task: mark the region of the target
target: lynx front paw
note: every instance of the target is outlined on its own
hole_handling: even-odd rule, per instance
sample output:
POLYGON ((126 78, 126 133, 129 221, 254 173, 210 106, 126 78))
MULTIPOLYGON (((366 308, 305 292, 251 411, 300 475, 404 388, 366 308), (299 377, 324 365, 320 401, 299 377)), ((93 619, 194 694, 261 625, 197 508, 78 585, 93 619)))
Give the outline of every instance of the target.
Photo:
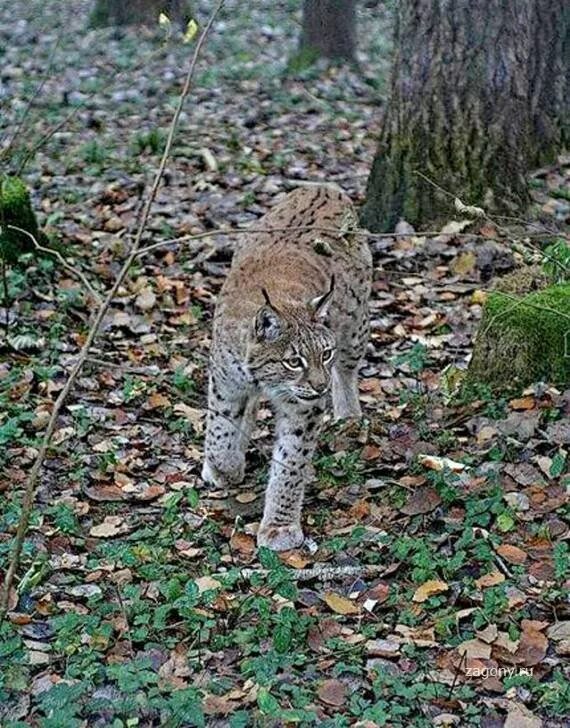
POLYGON ((209 461, 205 460, 203 466, 201 475, 203 480, 208 483, 214 484, 218 487, 223 488, 233 485, 237 485, 243 481, 245 473, 245 461, 240 462, 236 465, 222 469, 215 466, 209 461))
POLYGON ((257 534, 257 545, 269 548, 275 551, 285 551, 300 547, 304 541, 304 535, 300 525, 296 524, 286 526, 266 525, 262 523, 257 534))

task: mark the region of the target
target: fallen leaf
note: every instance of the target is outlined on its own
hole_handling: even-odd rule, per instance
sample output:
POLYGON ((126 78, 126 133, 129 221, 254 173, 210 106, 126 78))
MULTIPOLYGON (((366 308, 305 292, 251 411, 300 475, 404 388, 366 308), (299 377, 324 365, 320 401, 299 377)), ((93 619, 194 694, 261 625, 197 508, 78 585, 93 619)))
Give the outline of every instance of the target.
POLYGON ((536 405, 536 399, 532 396, 525 396, 527 397, 518 398, 514 399, 509 402, 511 409, 516 410, 528 410, 533 409, 536 405))
POLYGON ((205 575, 194 579, 194 582, 198 588, 200 594, 206 591, 211 590, 217 589, 221 587, 221 583, 209 575, 205 575))
POLYGON ((194 430, 197 434, 201 434, 203 431, 203 427, 204 411, 200 409, 192 407, 184 403, 178 403, 174 405, 173 410, 175 414, 183 415, 191 424, 194 430))
POLYGON ((147 400, 145 405, 145 409, 156 409, 169 407, 171 403, 168 397, 160 393, 153 393, 147 400))
POLYGON ((490 659, 491 655, 491 645, 488 644, 477 638, 468 640, 461 643, 457 646, 457 650, 460 655, 472 659, 484 659, 482 660, 490 659))
POLYGON ((101 524, 92 527, 89 532, 91 536, 98 538, 108 538, 125 533, 130 529, 125 523, 123 518, 120 516, 107 516, 101 524))
POLYGON ((253 537, 242 532, 234 532, 230 539, 230 543, 231 549, 239 552, 243 556, 248 556, 252 555, 255 549, 255 543, 253 537))
POLYGON ((365 643, 365 648, 368 655, 375 657, 391 657, 399 655, 400 651, 400 642, 398 641, 386 639, 377 639, 373 640, 370 640, 365 643))
POLYGON ((147 287, 147 288, 142 289, 135 299, 135 304, 139 309, 143 311, 147 311, 151 309, 155 306, 156 302, 156 296, 151 288, 147 287))
POLYGON ((323 598, 326 604, 336 613, 346 615, 359 613, 360 610, 357 604, 343 596, 332 592, 327 592, 323 598))
POLYGON ((398 624, 395 628, 396 633, 402 636, 402 640, 406 642, 411 643, 419 647, 430 647, 436 645, 435 634, 434 627, 425 627, 411 628, 406 625, 398 624))
POLYGON ((542 728, 543 724, 543 721, 532 713, 528 708, 522 704, 511 702, 509 706, 506 720, 504 724, 503 728, 542 728))
POLYGON ((554 641, 565 640, 570 640, 570 621, 559 621, 547 629, 547 633, 548 637, 554 641))
POLYGON ((510 563, 518 565, 523 564, 527 560, 528 556, 526 552, 519 548, 510 544, 502 544, 495 549, 500 556, 510 563))
POLYGON ((337 679, 330 679, 324 681, 320 686, 318 690, 318 696, 321 701, 329 705, 336 707, 340 707, 345 703, 347 691, 345 685, 337 679))
POLYGON ((245 504, 255 501, 258 498, 259 494, 254 491, 244 491, 239 493, 239 494, 235 496, 235 500, 240 503, 245 504))
POLYGON ((419 463, 430 469, 437 471, 441 471, 445 469, 455 472, 459 472, 465 469, 467 466, 462 463, 457 462, 445 457, 422 454, 418 454, 418 459, 419 463))
POLYGON ((412 598, 414 602, 422 603, 432 596, 446 591, 450 588, 447 583, 439 580, 428 580, 416 590, 412 598))
POLYGON ((497 571, 493 571, 475 580, 475 585, 480 589, 489 587, 497 585, 505 581, 505 576, 501 572, 497 571))
POLYGON ((430 487, 420 488, 411 493, 405 505, 399 510, 406 515, 413 515, 424 514, 433 511, 441 502, 441 498, 435 489, 430 487))

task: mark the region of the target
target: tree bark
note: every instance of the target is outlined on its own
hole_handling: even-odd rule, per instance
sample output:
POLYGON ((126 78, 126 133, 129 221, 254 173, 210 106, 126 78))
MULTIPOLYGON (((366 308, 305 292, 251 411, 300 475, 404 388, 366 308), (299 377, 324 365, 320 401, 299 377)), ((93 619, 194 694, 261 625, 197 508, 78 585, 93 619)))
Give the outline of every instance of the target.
POLYGON ((186 0, 97 0, 91 17, 91 23, 96 26, 113 25, 144 25, 157 26, 160 12, 166 13, 172 22, 184 27, 192 17, 191 4, 186 0))
POLYGON ((317 56, 322 56, 333 59, 353 61, 355 56, 356 42, 356 0, 305 0, 303 12, 303 24, 300 45, 301 52, 313 53, 317 56))
POLYGON ((524 209, 528 201, 527 176, 532 124, 529 102, 529 57, 532 50, 531 27, 533 0, 403 0, 398 4, 390 100, 385 116, 378 149, 369 178, 366 203, 362 212, 362 224, 374 231, 390 230, 401 217, 417 226, 449 219, 454 201, 416 174, 418 170, 467 204, 481 206, 490 211, 512 212, 524 209))
POLYGON ((531 166, 536 166, 552 163, 563 146, 569 143, 570 87, 570 7, 567 0, 535 0, 534 7, 533 27, 535 30, 533 48, 529 58, 530 87, 529 92, 532 120, 532 133, 535 141, 532 150, 531 166))

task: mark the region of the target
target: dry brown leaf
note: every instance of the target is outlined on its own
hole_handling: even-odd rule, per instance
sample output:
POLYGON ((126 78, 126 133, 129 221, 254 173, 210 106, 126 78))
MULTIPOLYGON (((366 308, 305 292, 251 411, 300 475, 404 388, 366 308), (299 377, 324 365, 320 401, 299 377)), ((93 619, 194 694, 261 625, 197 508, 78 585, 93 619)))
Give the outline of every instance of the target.
POLYGON ((514 399, 509 402, 511 409, 516 410, 528 410, 533 409, 536 405, 536 401, 534 396, 524 396, 526 397, 518 398, 514 399))
POLYGON ((318 690, 318 696, 321 701, 331 706, 338 707, 344 705, 346 698, 347 691, 345 685, 337 679, 331 679, 323 681, 318 690))
POLYGON ((463 642, 457 646, 457 650, 460 655, 470 659, 481 659, 486 660, 491 658, 491 645, 488 644, 477 638, 469 640, 463 642))
POLYGON ((540 631, 531 628, 523 629, 519 642, 519 645, 515 655, 525 666, 532 666, 540 664, 545 658, 548 647, 548 641, 545 635, 540 631))
POLYGON ((184 403, 178 403, 174 405, 174 413, 182 415, 190 422, 194 430, 197 434, 201 434, 203 430, 203 425, 204 411, 200 409, 192 407, 184 403))
POLYGON ((279 556, 282 562, 295 569, 304 569, 311 562, 311 558, 308 558, 298 551, 296 550, 290 550, 292 551, 284 552, 280 553, 279 556))
POLYGON ((246 491, 240 492, 237 496, 236 494, 235 500, 240 503, 245 504, 252 502, 257 499, 259 494, 254 491, 248 490, 250 491, 246 491))
POLYGON ((135 300, 135 305, 142 311, 147 311, 151 309, 155 306, 156 302, 156 296, 153 291, 150 287, 146 287, 140 291, 135 300))
POLYGON ((323 598, 326 604, 336 613, 346 615, 359 613, 359 606, 355 603, 347 598, 338 594, 331 592, 327 592, 323 598))
POLYGON ((441 498, 435 489, 431 487, 420 488, 411 493, 405 505, 399 510, 406 515, 413 515, 424 514, 433 511, 441 502, 441 498))
POLYGON ((213 590, 221 587, 221 583, 209 575, 205 575, 194 579, 194 582, 198 588, 200 594, 204 592, 209 590, 213 590))
POLYGON ((518 565, 522 564, 528 559, 528 554, 520 548, 510 544, 502 544, 495 549, 500 556, 510 563, 518 565))
POLYGON ((549 638, 555 641, 564 640, 570 640, 570 620, 557 622, 553 625, 547 630, 547 634, 549 638))
POLYGON ((412 628, 405 625, 397 624, 394 631, 399 635, 401 635, 403 641, 411 643, 419 647, 431 647, 437 644, 435 638, 435 631, 433 627, 426 627, 412 628))
POLYGON ((449 587, 447 583, 439 580, 428 580, 416 590, 413 596, 413 601, 421 603, 425 601, 432 596, 447 591, 449 587))
POLYGON ((150 395, 145 404, 145 409, 150 409, 150 410, 169 407, 171 403, 168 397, 160 393, 155 393, 150 395))
POLYGON ((497 585, 505 581, 505 577, 500 571, 494 571, 489 573, 482 576, 475 580, 475 585, 480 589, 497 585))
POLYGON ((237 551, 244 556, 251 556, 255 549, 255 542, 252 536, 241 532, 234 532, 230 539, 230 545, 232 550, 237 551))
POLYGON ((540 718, 536 716, 527 708, 522 704, 511 702, 509 706, 506 720, 504 724, 503 728, 542 728, 543 722, 540 718))
POLYGON ((91 536, 98 538, 110 538, 127 532, 129 528, 121 516, 107 516, 101 524, 92 527, 89 532, 91 536))

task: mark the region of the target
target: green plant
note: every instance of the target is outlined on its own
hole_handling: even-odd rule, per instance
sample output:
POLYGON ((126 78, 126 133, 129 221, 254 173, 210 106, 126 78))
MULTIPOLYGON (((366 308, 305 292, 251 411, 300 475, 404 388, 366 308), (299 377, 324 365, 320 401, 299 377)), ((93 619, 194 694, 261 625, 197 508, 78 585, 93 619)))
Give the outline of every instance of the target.
POLYGON ((29 235, 10 228, 10 226, 18 227, 38 239, 39 235, 37 222, 31 205, 30 194, 25 184, 20 178, 13 176, 0 176, 0 256, 7 264, 13 264, 23 254, 34 250, 34 245, 29 235))

